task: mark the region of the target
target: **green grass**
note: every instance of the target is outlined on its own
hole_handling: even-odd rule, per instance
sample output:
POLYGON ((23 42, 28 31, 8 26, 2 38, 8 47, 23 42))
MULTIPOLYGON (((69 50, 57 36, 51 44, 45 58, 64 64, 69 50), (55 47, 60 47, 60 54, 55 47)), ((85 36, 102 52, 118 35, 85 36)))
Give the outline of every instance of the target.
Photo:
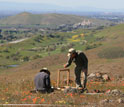
MULTIPOLYGON (((93 48, 96 48, 102 45, 103 47, 107 47, 109 45, 112 46, 116 42, 118 43, 118 41, 119 39, 118 38, 122 38, 124 33, 123 30, 124 31, 123 28, 124 28, 124 25, 122 24, 121 25, 117 25, 117 26, 109 27, 102 30, 88 30, 88 29, 78 29, 71 32, 54 32, 50 34, 44 34, 44 35, 42 35, 41 34, 36 32, 34 33, 34 36, 22 42, 16 44, 7 44, 0 47, 0 58, 1 60, 0 60, 0 65, 23 64, 24 62, 22 62, 22 61, 24 57, 29 57, 29 60, 33 61, 35 58, 42 58, 46 56, 53 55, 53 54, 57 54, 62 52, 61 50, 62 46, 65 46, 65 50, 63 52, 67 52, 70 47, 69 44, 73 44, 73 46, 72 47, 78 50, 87 50, 87 49, 93 49, 93 48), (78 35, 78 38, 75 38, 80 40, 78 42, 75 42, 73 38, 74 35, 78 35), (54 49, 52 50, 50 49, 51 51, 48 49, 50 47, 50 48, 53 48, 54 46, 56 46, 56 49, 54 49), (105 42, 109 39, 112 41, 110 43, 105 42), (84 40, 87 41, 87 43, 82 44, 82 42, 84 40), (117 37, 115 42, 115 39, 112 38, 115 37, 115 35, 118 36, 118 38, 117 37), (84 37, 79 36, 79 35, 84 34, 84 37), (50 37, 51 34, 54 36, 52 38, 50 37), (33 51, 33 50, 30 49, 37 49, 33 51), (38 55, 40 55, 40 57, 37 57, 38 55), (41 48, 41 49, 38 49, 38 48, 41 48), (14 59, 17 59, 17 60, 14 60, 14 59), (58 46, 57 44, 59 44, 58 46)), ((108 53, 110 54, 109 56, 111 56, 112 52, 109 51, 108 53, 105 53, 106 54, 108 55, 108 53)), ((103 52, 104 50, 103 51, 101 51, 101 54, 99 55, 104 56, 104 55, 101 55, 101 54, 104 54, 104 52, 103 52)), ((120 52, 119 50, 116 53, 119 53, 120 52)), ((105 50, 105 52, 108 52, 105 50)), ((122 50, 121 53, 123 53, 122 50)), ((120 39, 121 40, 123 41, 122 39, 120 39)), ((115 53, 115 51, 114 52, 115 53)))
MULTIPOLYGON (((43 57, 50 55, 48 54, 49 52, 50 54, 51 55, 56 54, 61 52, 60 50, 63 44, 64 45, 68 46, 68 43, 72 43, 67 41, 68 38, 72 38, 70 37, 73 36, 73 33, 70 32, 70 33, 57 32, 52 35, 56 35, 52 38, 48 36, 50 35, 45 35, 43 36, 37 35, 31 38, 20 43, 14 44, 7 44, 1 47, 0 48, 1 61, 0 62, 2 66, 4 64, 1 62, 5 62, 4 65, 12 64, 17 62, 17 64, 24 63, 19 61, 23 58, 23 57, 28 56, 29 58, 40 54, 43 57), (60 45, 56 45, 56 49, 52 51, 46 51, 46 50, 49 46, 50 48, 54 47, 56 43, 61 43, 60 45), (16 56, 19 59, 16 61, 12 60, 14 59, 12 58, 16 56), (44 48, 44 50, 39 50, 36 48, 44 48), (33 49, 35 48, 38 50, 32 51, 29 50, 33 49), (8 57, 7 59, 5 58, 8 57)), ((78 43, 79 44, 75 43, 73 44, 76 44, 75 48, 80 49, 82 49, 82 46, 78 43)), ((66 52, 68 49, 67 47, 66 52)), ((78 33, 77 31, 76 33, 78 33)))
POLYGON ((122 24, 115 26, 106 28, 104 29, 100 32, 95 35, 97 37, 102 37, 113 38, 113 40, 116 36, 117 37, 123 36, 124 32, 123 28, 124 30, 124 24, 122 24))

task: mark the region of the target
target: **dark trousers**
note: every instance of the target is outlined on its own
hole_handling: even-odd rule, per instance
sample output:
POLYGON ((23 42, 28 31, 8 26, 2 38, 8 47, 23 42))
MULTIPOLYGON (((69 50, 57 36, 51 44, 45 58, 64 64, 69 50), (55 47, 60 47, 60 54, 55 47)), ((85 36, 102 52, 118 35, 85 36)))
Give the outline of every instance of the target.
POLYGON ((86 88, 87 78, 87 69, 85 69, 81 67, 75 67, 75 78, 76 86, 77 88, 82 87, 81 80, 81 74, 83 71, 84 75, 83 88, 86 88))

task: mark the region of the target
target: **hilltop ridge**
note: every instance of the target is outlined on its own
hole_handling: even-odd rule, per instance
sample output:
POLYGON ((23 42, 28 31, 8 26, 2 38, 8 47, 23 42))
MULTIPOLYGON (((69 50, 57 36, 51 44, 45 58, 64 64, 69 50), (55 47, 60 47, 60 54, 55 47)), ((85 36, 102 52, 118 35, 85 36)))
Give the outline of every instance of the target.
POLYGON ((52 13, 46 14, 33 14, 28 12, 25 12, 18 14, 14 16, 11 16, 7 18, 3 19, 0 20, 0 24, 3 25, 38 25, 45 26, 49 27, 54 26, 54 27, 59 26, 63 24, 73 24, 80 23, 86 20, 87 20, 92 24, 97 25, 95 26, 100 26, 100 25, 102 26, 111 24, 111 22, 110 21, 102 20, 94 19, 82 16, 73 15, 61 14, 52 13))

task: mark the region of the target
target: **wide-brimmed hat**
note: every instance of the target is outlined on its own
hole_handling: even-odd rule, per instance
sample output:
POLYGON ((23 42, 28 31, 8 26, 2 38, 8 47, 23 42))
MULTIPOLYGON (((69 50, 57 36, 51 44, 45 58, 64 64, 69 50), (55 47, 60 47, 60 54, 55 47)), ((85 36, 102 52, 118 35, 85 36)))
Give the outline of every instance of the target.
POLYGON ((45 72, 49 74, 50 76, 50 70, 49 72, 48 68, 45 67, 41 69, 40 72, 45 72))
POLYGON ((76 53, 76 50, 74 48, 70 48, 68 51, 68 55, 66 56, 70 56, 74 53, 76 53))
POLYGON ((47 70, 49 69, 45 67, 43 68, 41 69, 43 70, 47 70))
POLYGON ((40 70, 40 72, 44 71, 48 71, 48 68, 44 67, 40 70))

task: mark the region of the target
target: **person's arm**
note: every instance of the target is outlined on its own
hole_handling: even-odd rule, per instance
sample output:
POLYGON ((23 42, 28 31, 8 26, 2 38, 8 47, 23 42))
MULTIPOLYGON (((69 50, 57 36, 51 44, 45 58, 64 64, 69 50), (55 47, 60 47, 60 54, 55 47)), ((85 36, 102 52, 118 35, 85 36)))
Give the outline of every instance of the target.
POLYGON ((46 86, 49 90, 51 87, 50 76, 48 74, 46 77, 46 86))
POLYGON ((66 68, 70 66, 72 62, 73 59, 70 57, 69 56, 67 63, 63 66, 66 68))

